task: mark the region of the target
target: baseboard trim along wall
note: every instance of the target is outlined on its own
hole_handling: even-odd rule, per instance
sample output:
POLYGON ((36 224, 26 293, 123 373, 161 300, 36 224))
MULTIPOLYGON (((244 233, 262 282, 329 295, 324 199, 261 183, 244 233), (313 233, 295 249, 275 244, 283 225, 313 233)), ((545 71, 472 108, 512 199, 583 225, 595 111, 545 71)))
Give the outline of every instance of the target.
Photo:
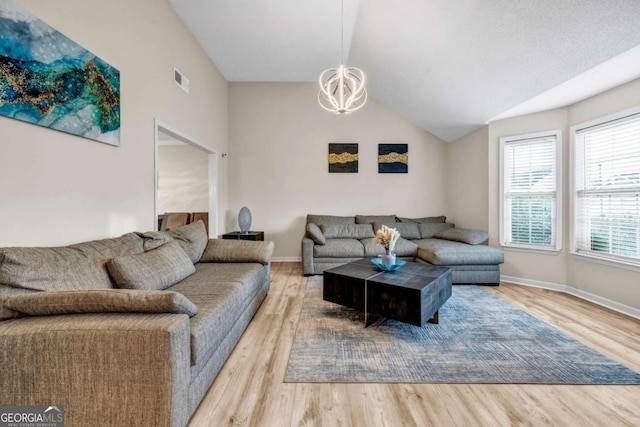
POLYGON ((520 285, 540 288, 562 292, 566 293, 602 306, 629 316, 640 319, 640 310, 608 299, 567 285, 526 279, 501 275, 501 281, 520 285))
POLYGON ((272 262, 288 262, 286 263, 293 262, 302 262, 302 261, 301 257, 272 257, 272 262))

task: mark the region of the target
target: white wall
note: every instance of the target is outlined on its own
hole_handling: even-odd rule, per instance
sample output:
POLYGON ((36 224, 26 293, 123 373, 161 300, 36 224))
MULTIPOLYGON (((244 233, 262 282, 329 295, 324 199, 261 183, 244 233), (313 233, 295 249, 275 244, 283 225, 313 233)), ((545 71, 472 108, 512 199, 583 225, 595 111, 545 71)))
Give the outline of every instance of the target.
POLYGON ((454 223, 459 227, 483 230, 488 231, 488 170, 486 166, 488 159, 488 125, 483 127, 459 139, 448 144, 447 157, 447 209, 448 221, 454 223))
MULTIPOLYGON (((501 268, 502 275, 532 283, 539 282, 550 285, 568 286, 574 293, 605 302, 609 300, 614 305, 640 310, 640 272, 583 260, 569 253, 570 209, 570 139, 569 130, 571 126, 640 105, 640 80, 636 80, 568 107, 506 119, 489 123, 486 138, 477 132, 453 142, 448 145, 450 167, 447 172, 449 182, 487 183, 488 209, 487 215, 491 246, 499 246, 499 138, 561 128, 563 140, 563 221, 562 250, 557 254, 543 254, 505 249, 505 262, 501 268), (486 163, 476 158, 475 153, 481 153, 485 149, 469 146, 473 142, 487 147, 488 157, 486 163), (468 171, 465 180, 459 180, 458 170, 468 171), (460 150, 472 150, 464 155, 460 150), (485 163, 487 173, 484 168, 479 166, 485 163)), ((474 197, 474 190, 467 185, 451 184, 449 206, 452 218, 458 217, 461 208, 460 201, 474 197)), ((465 215, 475 215, 476 219, 462 216, 464 223, 482 223, 486 214, 470 210, 465 215)))
POLYGON ((158 188, 157 209, 158 213, 175 212, 209 212, 209 157, 208 153, 188 145, 165 145, 158 147, 158 188))
POLYGON ((442 215, 446 209, 446 143, 413 125, 370 99, 362 109, 350 115, 336 116, 322 110, 317 103, 317 83, 231 83, 229 94, 229 180, 229 208, 227 212, 227 231, 237 228, 237 212, 243 205, 249 207, 253 217, 252 229, 265 231, 265 237, 276 242, 276 258, 300 258, 300 242, 304 233, 305 217, 310 213, 342 215, 369 214, 395 214, 403 216, 442 215), (377 154, 378 144, 385 142, 409 143, 409 174, 377 174, 377 154), (359 144, 359 174, 328 173, 328 146, 330 142, 359 144))
MULTIPOLYGON (((567 265, 567 284, 586 292, 598 295, 611 300, 636 308, 640 310, 640 271, 635 271, 589 262, 582 259, 570 256, 567 265)), ((571 126, 631 108, 640 106, 640 79, 639 79, 578 103, 568 108, 568 125, 571 126)), ((567 197, 571 196, 567 191, 567 197)))
MULTIPOLYGON (((79 0, 22 0, 17 2, 47 23, 118 69, 121 74, 121 147, 115 147, 0 116, 0 246, 28 246, 55 245, 119 235, 134 230, 149 230, 155 228, 154 207, 154 118, 221 152, 227 152, 227 83, 164 0, 117 0, 100 2, 79 0), (180 69, 191 80, 191 94, 187 94, 173 83, 173 67, 180 69)), ((219 190, 221 212, 225 211, 226 191, 224 187, 219 190)), ((228 181, 221 171, 220 184, 228 181)))

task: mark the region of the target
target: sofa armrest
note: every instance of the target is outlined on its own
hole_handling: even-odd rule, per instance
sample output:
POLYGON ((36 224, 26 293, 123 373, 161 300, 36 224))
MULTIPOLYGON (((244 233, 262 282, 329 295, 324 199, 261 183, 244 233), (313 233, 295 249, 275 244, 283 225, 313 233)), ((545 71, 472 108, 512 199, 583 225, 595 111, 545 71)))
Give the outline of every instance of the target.
POLYGON ((270 241, 252 241, 238 240, 210 239, 199 262, 239 263, 248 262, 257 262, 267 266, 270 262, 274 251, 274 243, 270 241))
POLYGON ((129 425, 133 422, 138 425, 179 426, 185 425, 189 418, 188 398, 190 378, 190 341, 188 316, 181 314, 122 314, 102 313, 19 318, 0 322, 0 364, 3 372, 0 376, 0 401, 5 405, 64 405, 67 425, 129 425))
POLYGON ((315 242, 311 239, 307 237, 303 237, 301 244, 302 253, 303 271, 303 275, 311 275, 315 274, 314 270, 313 255, 315 242))

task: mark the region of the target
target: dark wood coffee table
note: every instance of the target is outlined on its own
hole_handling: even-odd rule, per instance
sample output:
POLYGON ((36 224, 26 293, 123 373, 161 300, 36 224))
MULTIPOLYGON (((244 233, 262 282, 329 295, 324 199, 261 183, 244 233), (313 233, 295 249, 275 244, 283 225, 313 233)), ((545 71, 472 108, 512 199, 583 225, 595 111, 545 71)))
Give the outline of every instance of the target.
POLYGON ((377 315, 422 327, 427 322, 438 323, 438 310, 451 295, 452 289, 451 268, 408 262, 395 272, 380 272, 371 262, 369 257, 358 261, 324 271, 323 286, 323 300, 339 304, 365 313, 365 326, 369 326, 372 315, 377 315))

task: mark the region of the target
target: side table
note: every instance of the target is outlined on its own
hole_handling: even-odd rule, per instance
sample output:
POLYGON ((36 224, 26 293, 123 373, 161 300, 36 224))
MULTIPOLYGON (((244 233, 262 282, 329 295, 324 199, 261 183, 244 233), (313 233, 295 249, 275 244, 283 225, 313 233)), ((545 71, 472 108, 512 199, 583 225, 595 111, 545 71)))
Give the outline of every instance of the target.
POLYGON ((264 241, 264 231, 251 231, 245 232, 235 231, 221 235, 223 239, 241 240, 260 241, 264 241))

